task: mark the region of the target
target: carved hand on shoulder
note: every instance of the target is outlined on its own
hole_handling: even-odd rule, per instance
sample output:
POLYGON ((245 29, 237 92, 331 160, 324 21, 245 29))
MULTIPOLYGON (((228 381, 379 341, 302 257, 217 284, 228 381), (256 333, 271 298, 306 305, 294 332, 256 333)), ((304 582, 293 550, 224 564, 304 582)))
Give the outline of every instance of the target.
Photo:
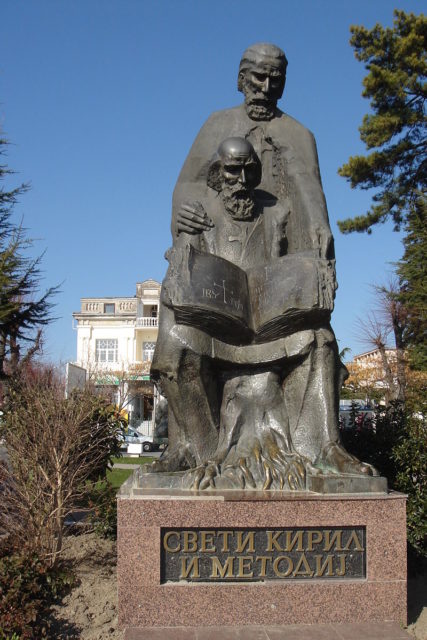
POLYGON ((179 209, 177 215, 177 230, 178 234, 183 233, 193 234, 192 235, 201 233, 213 227, 214 225, 212 221, 207 214, 203 206, 198 200, 192 203, 183 203, 179 209))

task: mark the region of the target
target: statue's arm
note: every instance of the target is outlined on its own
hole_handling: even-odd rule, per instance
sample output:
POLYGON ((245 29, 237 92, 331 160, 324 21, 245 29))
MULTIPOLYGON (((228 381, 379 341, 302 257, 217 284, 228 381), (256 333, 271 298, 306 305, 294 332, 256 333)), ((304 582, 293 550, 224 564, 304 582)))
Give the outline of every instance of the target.
POLYGON ((303 205, 308 213, 308 232, 315 255, 322 259, 318 271, 319 283, 323 298, 323 305, 327 308, 333 309, 333 303, 337 286, 335 266, 335 256, 333 236, 330 227, 326 201, 322 185, 318 159, 317 146, 313 134, 307 130, 308 135, 309 153, 306 160, 307 176, 307 183, 301 194, 303 205))
POLYGON ((186 275, 188 272, 188 259, 189 251, 191 246, 199 251, 201 250, 201 235, 190 235, 186 233, 181 233, 173 238, 173 246, 167 250, 165 257, 169 264, 167 272, 162 284, 162 288, 161 299, 162 303, 169 307, 173 307, 174 301, 181 298, 179 291, 182 287, 182 282, 186 280, 186 275))
POLYGON ((215 226, 207 214, 199 200, 194 202, 184 202, 178 209, 176 223, 176 230, 178 236, 183 233, 194 235, 199 234, 215 226))
POLYGON ((181 170, 174 190, 172 202, 172 215, 171 230, 173 239, 182 232, 196 234, 209 229, 212 225, 209 218, 198 207, 194 207, 194 202, 205 201, 206 193, 208 188, 206 184, 208 166, 217 146, 217 136, 215 136, 217 114, 213 113, 207 120, 199 132, 188 154, 181 170))
POLYGON ((306 135, 303 147, 304 152, 303 163, 304 171, 300 174, 299 178, 296 182, 297 190, 300 202, 305 215, 304 216, 307 227, 306 231, 311 242, 313 250, 318 254, 320 258, 329 259, 335 259, 333 239, 330 227, 326 201, 322 185, 319 166, 317 148, 314 136, 310 131, 305 130, 306 135))
POLYGON ((308 252, 320 260, 318 269, 319 285, 325 300, 325 306, 331 308, 337 286, 335 272, 335 260, 333 237, 330 227, 326 202, 321 180, 316 143, 313 134, 297 121, 291 120, 288 124, 288 137, 290 148, 287 157, 287 169, 292 186, 291 205, 291 215, 296 223, 293 228, 292 252, 308 252))

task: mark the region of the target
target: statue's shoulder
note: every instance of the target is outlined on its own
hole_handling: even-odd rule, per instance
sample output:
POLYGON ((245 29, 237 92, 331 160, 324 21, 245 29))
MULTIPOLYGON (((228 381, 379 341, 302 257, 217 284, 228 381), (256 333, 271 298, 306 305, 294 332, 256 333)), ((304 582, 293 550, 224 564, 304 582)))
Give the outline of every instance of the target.
POLYGON ((312 161, 317 163, 317 154, 315 138, 312 132, 301 123, 291 116, 285 113, 279 111, 279 113, 270 123, 269 128, 270 134, 277 142, 285 147, 291 146, 303 159, 305 163, 312 161))
POLYGON ((210 158, 217 148, 220 142, 226 138, 235 135, 244 135, 248 127, 248 120, 243 106, 238 106, 232 108, 216 111, 211 114, 205 122, 199 132, 192 149, 191 154, 194 152, 205 154, 207 153, 210 158))
POLYGON ((241 120, 242 118, 246 116, 244 108, 242 108, 242 104, 234 107, 226 109, 216 111, 211 114, 206 121, 203 127, 204 128, 207 126, 215 126, 219 125, 224 126, 225 123, 237 121, 241 120))
POLYGON ((245 110, 240 106, 235 107, 214 112, 210 115, 201 128, 188 154, 178 179, 175 190, 180 188, 182 183, 193 182, 202 182, 205 187, 207 168, 209 163, 214 154, 217 150, 220 142, 229 137, 235 135, 244 135, 246 128, 244 124, 245 110))
POLYGON ((314 136, 312 132, 300 122, 290 115, 283 112, 278 109, 278 116, 274 120, 281 128, 285 127, 289 130, 295 132, 295 134, 306 137, 310 139, 314 139, 314 136))

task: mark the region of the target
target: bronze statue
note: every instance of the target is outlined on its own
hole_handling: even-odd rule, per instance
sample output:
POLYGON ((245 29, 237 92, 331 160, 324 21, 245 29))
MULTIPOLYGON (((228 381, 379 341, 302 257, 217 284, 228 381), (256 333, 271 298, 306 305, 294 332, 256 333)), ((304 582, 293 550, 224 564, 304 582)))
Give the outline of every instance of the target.
POLYGON ((346 375, 329 322, 336 287, 333 243, 319 171, 313 134, 277 108, 285 83, 287 62, 283 51, 271 44, 258 44, 246 49, 239 68, 238 87, 245 95, 244 105, 212 114, 199 133, 179 176, 173 198, 173 248, 168 252, 169 269, 162 288, 159 336, 151 369, 169 403, 169 452, 146 472, 183 472, 183 485, 197 489, 221 487, 305 489, 307 475, 326 474, 378 475, 374 468, 347 454, 340 442, 338 424, 339 389, 346 375))

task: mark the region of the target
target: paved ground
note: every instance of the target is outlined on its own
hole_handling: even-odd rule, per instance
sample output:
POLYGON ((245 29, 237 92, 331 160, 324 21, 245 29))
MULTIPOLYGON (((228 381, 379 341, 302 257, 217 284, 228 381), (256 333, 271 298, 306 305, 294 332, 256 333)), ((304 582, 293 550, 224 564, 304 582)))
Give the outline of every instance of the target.
POLYGON ((411 637, 396 623, 381 622, 381 623, 303 625, 294 625, 283 627, 215 627, 193 628, 153 628, 141 630, 135 629, 127 629, 124 636, 125 640, 407 640, 411 637))
MULTIPOLYGON (((143 455, 141 458, 135 457, 135 464, 118 463, 114 463, 114 468, 119 469, 138 469, 142 461, 142 459, 143 455)), ((149 452, 144 455, 154 458, 159 458, 162 452, 149 452)))
POLYGON ((114 462, 113 468, 116 469, 127 469, 132 470, 136 469, 140 467, 140 464, 135 463, 135 464, 115 463, 114 462))

